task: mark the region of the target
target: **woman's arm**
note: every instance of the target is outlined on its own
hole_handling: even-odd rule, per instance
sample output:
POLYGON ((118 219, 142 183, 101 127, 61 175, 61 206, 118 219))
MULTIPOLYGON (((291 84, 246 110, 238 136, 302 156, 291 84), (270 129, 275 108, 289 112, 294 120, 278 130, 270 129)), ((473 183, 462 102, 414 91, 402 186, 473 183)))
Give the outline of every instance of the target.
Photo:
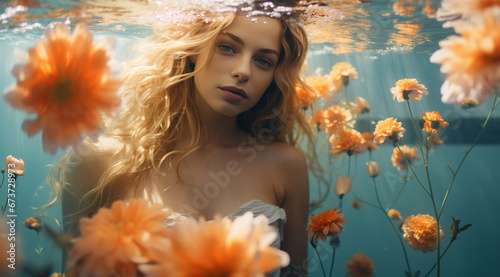
MULTIPOLYGON (((282 207, 286 210, 287 219, 284 232, 284 240, 281 248, 290 255, 290 266, 300 270, 303 274, 307 272, 307 256, 308 242, 306 229, 308 218, 309 192, 309 187, 307 167, 305 155, 300 150, 290 146, 286 152, 287 159, 284 183, 285 191, 284 201, 282 207)), ((291 274, 287 276, 299 276, 291 274)))

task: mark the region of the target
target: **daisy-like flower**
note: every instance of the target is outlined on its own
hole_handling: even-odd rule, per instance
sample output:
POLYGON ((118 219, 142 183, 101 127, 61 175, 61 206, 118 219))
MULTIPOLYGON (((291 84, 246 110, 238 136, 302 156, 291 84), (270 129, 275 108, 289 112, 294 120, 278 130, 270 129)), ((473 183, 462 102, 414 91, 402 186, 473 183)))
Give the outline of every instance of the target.
POLYGON ((28 217, 23 223, 27 228, 31 230, 36 230, 34 231, 39 232, 42 228, 42 224, 40 220, 36 218, 32 217, 28 217))
POLYGON ((116 274, 135 276, 138 264, 151 262, 151 249, 168 237, 168 229, 164 226, 164 221, 170 214, 163 211, 161 205, 150 206, 145 199, 135 199, 127 202, 123 201, 115 201, 110 208, 102 208, 91 218, 84 218, 80 220, 80 230, 81 236, 76 239, 68 254, 67 266, 69 270, 77 270, 80 276, 109 276, 116 274))
POLYGON ((315 92, 319 97, 327 98, 331 95, 330 94, 339 92, 340 90, 332 81, 328 75, 321 76, 315 75, 311 75, 313 76, 308 76, 305 81, 315 92))
POLYGON ((342 176, 338 175, 336 181, 334 189, 337 196, 341 197, 341 198, 349 192, 351 187, 352 178, 349 176, 342 176))
POLYGON ((478 16, 472 18, 456 26, 456 30, 460 35, 453 35, 439 42, 441 48, 434 53, 430 58, 430 62, 441 64, 441 72, 446 73, 447 77, 441 88, 442 101, 446 103, 454 103, 459 104, 467 98, 469 98, 480 103, 485 101, 499 89, 500 79, 500 6, 493 8, 487 9, 478 16))
POLYGON ((410 148, 410 147, 406 145, 403 145, 398 148, 399 147, 394 147, 392 157, 391 155, 391 160, 394 166, 400 170, 402 170, 407 169, 407 168, 409 164, 411 165, 415 161, 419 159, 419 157, 417 154, 417 147, 410 148))
MULTIPOLYGON (((404 233, 403 235, 404 239, 408 242, 410 246, 425 253, 434 251, 437 247, 437 235, 436 220, 432 216, 424 214, 419 214, 415 216, 411 215, 405 219, 401 228, 404 233)), ((440 228, 439 233, 441 239, 444 238, 444 233, 440 228)))
POLYGON ((322 119, 320 123, 320 129, 324 131, 330 135, 337 134, 339 130, 341 130, 351 125, 350 123, 353 118, 352 113, 347 109, 341 106, 334 105, 323 111, 322 115, 322 119))
POLYGON ((449 123, 445 121, 444 120, 440 113, 436 111, 431 111, 433 112, 426 112, 422 113, 423 125, 422 127, 427 133, 437 135, 438 131, 449 125, 449 123))
POLYGON ((348 62, 339 62, 334 65, 333 65, 331 70, 330 72, 330 76, 334 83, 337 84, 341 82, 344 86, 348 85, 349 81, 349 78, 357 79, 358 78, 358 74, 354 66, 353 66, 348 62))
POLYGON ((6 166, 8 173, 13 173, 17 175, 18 176, 23 176, 25 171, 25 164, 23 160, 22 159, 18 159, 12 156, 13 155, 8 155, 6 158, 6 166))
POLYGON ((365 141, 363 137, 360 132, 354 129, 342 129, 338 131, 337 135, 332 135, 329 140, 332 146, 331 152, 335 158, 345 152, 349 156, 356 154, 361 154, 365 152, 367 148, 365 141))
POLYGON ((296 91, 297 96, 299 103, 299 107, 306 109, 312 107, 319 97, 314 91, 309 91, 303 88, 297 86, 296 91))
POLYGON ((345 266, 347 272, 347 276, 354 277, 370 277, 374 276, 375 272, 375 266, 371 260, 366 254, 362 253, 357 253, 350 257, 348 261, 345 266))
POLYGON ((47 30, 44 37, 36 43, 35 47, 29 50, 25 64, 15 66, 12 71, 18 82, 6 91, 5 98, 13 107, 37 114, 36 119, 26 120, 23 124, 23 128, 30 137, 43 130, 42 139, 44 150, 51 153, 55 153, 58 147, 65 148, 70 145, 75 145, 82 139, 82 135, 95 136, 103 127, 102 113, 111 115, 119 105, 120 101, 117 92, 120 86, 120 80, 112 78, 109 65, 110 57, 108 53, 109 43, 93 44, 93 36, 85 25, 81 23, 76 26, 72 35, 65 24, 57 24, 54 29, 47 30))
POLYGON ((382 144, 388 137, 392 142, 396 143, 403 135, 406 130, 402 127, 402 123, 397 121, 397 119, 391 117, 384 120, 378 121, 378 122, 373 133, 374 137, 373 142, 377 144, 382 144))
POLYGON ((401 79, 396 82, 394 87, 390 89, 394 99, 397 99, 398 102, 403 102, 406 100, 410 99, 414 101, 419 101, 422 99, 422 95, 428 95, 427 88, 423 85, 418 83, 417 79, 401 79))
POLYGON ((342 224, 347 221, 343 218, 344 214, 341 214, 339 209, 333 208, 335 209, 327 210, 315 216, 310 216, 310 221, 309 225, 306 230, 309 232, 309 237, 311 241, 314 239, 317 241, 326 241, 326 236, 331 236, 336 237, 344 230, 344 226, 342 224))
POLYGON ((401 215, 399 211, 395 209, 390 209, 387 213, 389 217, 389 218, 394 219, 402 219, 401 215))
POLYGON ((140 269, 147 276, 155 277, 172 276, 180 277, 201 276, 261 276, 289 264, 289 257, 287 253, 270 246, 277 234, 268 224, 268 219, 262 215, 255 217, 249 212, 231 222, 229 218, 216 217, 213 221, 206 221, 202 219, 198 222, 194 220, 186 220, 178 223, 172 228, 171 239, 165 241, 166 243, 156 245, 155 252, 155 264, 141 265, 140 269))

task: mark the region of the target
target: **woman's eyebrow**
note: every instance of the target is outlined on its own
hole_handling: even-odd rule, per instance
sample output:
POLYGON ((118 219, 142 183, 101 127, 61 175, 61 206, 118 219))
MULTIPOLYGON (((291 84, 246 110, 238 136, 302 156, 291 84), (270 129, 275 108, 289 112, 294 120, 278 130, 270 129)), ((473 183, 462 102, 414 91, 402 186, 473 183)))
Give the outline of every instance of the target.
MULTIPOLYGON (((245 44, 243 40, 239 37, 236 35, 229 32, 224 32, 221 34, 229 37, 234 41, 242 46, 246 45, 245 44)), ((274 54, 279 57, 280 55, 278 51, 274 49, 262 48, 264 49, 259 49, 259 52, 274 54)))

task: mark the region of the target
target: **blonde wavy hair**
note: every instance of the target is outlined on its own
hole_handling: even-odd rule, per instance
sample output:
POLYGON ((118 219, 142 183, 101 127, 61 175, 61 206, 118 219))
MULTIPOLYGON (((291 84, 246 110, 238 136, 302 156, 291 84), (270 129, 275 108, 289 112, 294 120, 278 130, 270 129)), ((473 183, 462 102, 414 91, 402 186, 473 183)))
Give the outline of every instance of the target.
MULTIPOLYGON (((127 191, 136 190, 140 178, 151 169, 159 170, 165 163, 176 172, 179 179, 179 165, 182 160, 202 146, 206 133, 197 114, 194 102, 194 67, 193 58, 206 51, 213 51, 216 39, 220 33, 232 23, 236 13, 214 14, 203 12, 203 16, 188 17, 187 21, 183 23, 155 26, 153 34, 136 48, 138 56, 128 64, 122 75, 125 89, 123 93, 126 107, 119 117, 110 125, 103 136, 114 138, 124 145, 112 158, 111 164, 80 203, 81 211, 77 214, 77 218, 91 215, 103 206, 110 206, 113 201, 124 198, 127 191), (189 128, 189 133, 199 135, 188 138, 187 146, 181 149, 176 148, 182 128, 189 128)), ((302 134, 311 135, 310 126, 305 118, 304 110, 299 107, 296 91, 297 87, 309 90, 299 76, 306 57, 308 45, 306 33, 294 15, 280 17, 282 24, 281 40, 283 49, 275 73, 274 80, 260 100, 254 107, 238 116, 237 122, 240 128, 261 140, 286 142, 292 145, 297 145, 302 134)), ((49 174, 49 183, 56 195, 50 205, 57 201, 63 189, 70 189, 71 185, 67 181, 68 168, 74 165, 75 161, 72 157, 77 150, 73 149, 54 166, 49 174)), ((91 142, 87 141, 85 145, 99 151, 91 142)))

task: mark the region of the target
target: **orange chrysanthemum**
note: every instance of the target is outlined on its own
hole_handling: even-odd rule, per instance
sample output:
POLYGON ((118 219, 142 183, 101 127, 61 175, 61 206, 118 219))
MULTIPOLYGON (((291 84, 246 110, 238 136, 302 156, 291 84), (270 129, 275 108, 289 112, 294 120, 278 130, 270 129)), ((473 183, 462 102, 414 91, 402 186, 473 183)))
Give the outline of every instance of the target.
POLYGON ((500 81, 500 5, 483 11, 478 15, 458 24, 455 29, 459 35, 453 35, 439 43, 441 49, 437 50, 430 58, 430 62, 441 64, 441 72, 448 74, 446 79, 441 88, 442 102, 460 104, 465 98, 470 98, 481 103, 485 101, 492 95, 498 92, 500 81))
POLYGON ((347 85, 348 83, 349 77, 354 79, 358 79, 358 74, 355 68, 348 62, 339 62, 334 65, 333 65, 331 70, 330 73, 330 77, 332 78, 333 82, 337 84, 341 81, 343 85, 347 85))
POLYGON ((426 112, 422 113, 422 117, 424 121, 423 126, 423 128, 427 133, 437 135, 437 132, 445 127, 449 125, 449 123, 445 121, 444 120, 440 113, 436 111, 431 111, 433 112, 426 112))
POLYGON ((319 111, 317 116, 315 116, 320 118, 319 125, 320 129, 330 135, 337 134, 338 131, 341 130, 350 125, 350 121, 353 119, 352 114, 349 110, 341 106, 335 106, 332 106, 325 110, 319 111))
POLYGON ((332 135, 329 140, 332 146, 331 152, 335 158, 345 152, 347 155, 360 154, 365 152, 367 148, 364 138, 361 133, 356 130, 352 129, 342 129, 338 131, 337 135, 332 135))
POLYGON ((299 107, 307 109, 308 108, 312 107, 319 97, 315 92, 306 90, 306 89, 299 87, 296 88, 296 92, 298 99, 299 103, 299 107))
POLYGON ((394 147, 392 157, 391 155, 391 160, 394 166, 400 170, 402 170, 407 169, 407 168, 409 164, 411 165, 415 161, 419 159, 419 157, 417 154, 417 148, 415 147, 411 148, 406 145, 404 145, 399 147, 394 147))
POLYGON ((367 100, 361 97, 357 96, 354 97, 354 102, 349 102, 349 105, 352 111, 357 115, 358 115, 369 112, 371 108, 370 105, 367 100))
POLYGON ((340 91, 332 81, 329 77, 328 75, 323 76, 313 75, 312 76, 308 76, 305 81, 307 85, 311 87, 319 97, 323 97, 326 98, 330 96, 330 94, 340 91))
POLYGON ((52 30, 46 31, 45 37, 38 41, 33 49, 29 49, 27 64, 14 66, 13 74, 17 79, 17 84, 8 90, 5 95, 5 100, 15 107, 37 115, 36 119, 28 120, 23 123, 23 129, 31 136, 43 130, 42 138, 44 150, 54 154, 58 147, 65 148, 70 145, 76 145, 81 139, 83 134, 94 137, 103 127, 102 112, 111 115, 120 102, 117 92, 120 86, 120 81, 111 77, 110 68, 108 64, 110 57, 107 53, 107 44, 102 43, 93 45, 93 36, 84 24, 78 24, 71 36, 66 25, 60 23, 52 30))
POLYGON ((151 261, 151 248, 156 245, 168 236, 168 230, 165 226, 164 221, 169 214, 163 211, 160 205, 150 206, 145 199, 136 199, 128 202, 120 201, 114 202, 110 208, 102 208, 91 218, 84 218, 80 220, 80 237, 76 239, 68 254, 67 266, 70 270, 78 267, 79 276, 110 276, 114 274, 131 274, 135 276, 137 264, 151 261))
POLYGON ((375 272, 375 267, 373 263, 370 258, 363 253, 358 253, 351 256, 345 266, 347 272, 347 276, 356 277, 370 277, 374 276, 375 272))
POLYGON ((318 240, 325 241, 327 236, 332 236, 336 237, 341 232, 344 230, 344 226, 342 224, 347 221, 343 218, 344 214, 341 214, 339 209, 333 208, 335 209, 327 210, 315 216, 310 216, 311 221, 307 228, 311 242, 314 238, 317 242, 318 240))
POLYGON ((263 215, 255 217, 249 212, 233 220, 217 217, 211 221, 206 221, 202 219, 198 222, 191 220, 187 220, 180 222, 173 227, 170 240, 165 240, 166 243, 157 245, 155 249, 156 264, 139 266, 146 276, 154 277, 173 276, 179 277, 202 276, 264 276, 264 273, 270 272, 289 264, 289 257, 287 253, 270 246, 276 237, 276 233, 268 224, 268 219, 263 215))
MULTIPOLYGON (((437 247, 437 235, 436 220, 431 215, 425 215, 419 214, 415 216, 411 215, 405 219, 401 228, 404 233, 403 236, 406 241, 410 244, 410 246, 425 253, 434 251, 437 247)), ((441 239, 444 238, 444 233, 440 228, 440 235, 441 239)))
POLYGON ((399 211, 395 209, 390 209, 387 214, 388 214, 388 216, 392 219, 402 219, 401 215, 399 211))
POLYGON ((23 223, 28 229, 37 231, 38 232, 42 229, 42 225, 40 220, 36 218, 32 217, 28 217, 23 223))
POLYGON ((397 119, 391 117, 384 120, 378 121, 378 122, 375 128, 373 142, 377 144, 382 144, 385 140, 388 136, 393 142, 397 142, 403 135, 406 130, 402 127, 402 123, 397 121, 397 119))
POLYGON ((417 79, 401 79, 396 82, 395 87, 391 88, 390 90, 393 95, 393 98, 397 99, 398 102, 403 102, 406 100, 410 99, 414 101, 420 101, 423 95, 428 95, 427 88, 423 85, 418 83, 417 79))

